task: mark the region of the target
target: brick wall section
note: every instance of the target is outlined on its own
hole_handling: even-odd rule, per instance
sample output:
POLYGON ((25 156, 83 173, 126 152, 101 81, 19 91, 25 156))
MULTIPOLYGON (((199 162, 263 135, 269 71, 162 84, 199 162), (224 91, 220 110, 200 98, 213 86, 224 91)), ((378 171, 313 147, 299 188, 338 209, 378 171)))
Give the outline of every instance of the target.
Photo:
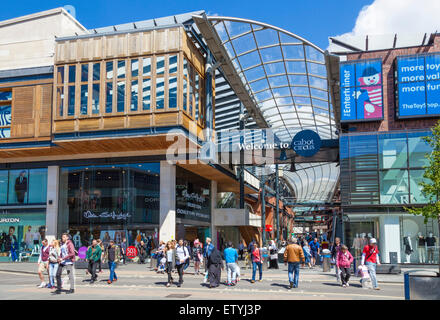
POLYGON ((349 61, 356 60, 381 58, 383 65, 383 76, 384 82, 383 86, 384 120, 382 121, 359 123, 354 123, 348 124, 348 128, 356 128, 355 132, 387 131, 411 129, 418 129, 431 128, 440 118, 408 119, 400 120, 396 118, 395 94, 394 73, 394 63, 397 56, 418 54, 440 52, 440 34, 434 36, 434 41, 432 45, 399 49, 392 49, 377 51, 348 54, 346 59, 349 61))

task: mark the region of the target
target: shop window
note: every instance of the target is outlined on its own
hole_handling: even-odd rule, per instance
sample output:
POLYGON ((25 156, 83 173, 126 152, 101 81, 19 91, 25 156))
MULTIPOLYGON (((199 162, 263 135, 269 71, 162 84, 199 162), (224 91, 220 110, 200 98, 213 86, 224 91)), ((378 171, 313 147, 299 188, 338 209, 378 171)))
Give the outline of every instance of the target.
POLYGON ((28 199, 29 204, 42 203, 46 203, 47 178, 47 169, 30 169, 29 172, 29 201, 28 199))
POLYGON ((7 204, 8 186, 8 171, 6 170, 1 170, 0 173, 0 204, 2 205, 7 204))
POLYGON ((409 173, 410 183, 411 199, 411 203, 427 203, 428 199, 423 195, 422 190, 422 186, 418 185, 422 182, 426 183, 430 182, 429 180, 423 177, 424 173, 424 170, 418 170, 410 169, 409 173))
POLYGON ((1 90, 0 93, 0 138, 9 138, 10 136, 11 129, 12 111, 12 90, 1 90))
POLYGON ((401 133, 397 134, 379 134, 379 164, 381 169, 402 168, 407 168, 408 165, 407 160, 407 142, 406 133, 401 133))
POLYGON ((425 156, 431 153, 432 149, 427 142, 423 141, 423 137, 431 135, 431 132, 419 132, 415 133, 408 133, 408 138, 409 160, 409 168, 421 168, 428 165, 428 160, 425 156))
POLYGON ((409 197, 408 174, 408 170, 391 169, 391 170, 380 171, 380 204, 409 204, 409 197))
MULTIPOLYGON (((0 180, 4 182, 1 183, 0 190, 6 191, 4 184, 8 183, 9 185, 7 193, 8 204, 16 204, 20 205, 31 204, 42 204, 46 203, 47 177, 47 169, 43 168, 41 169, 32 169, 28 170, 26 169, 3 171, 0 175, 0 180), (8 173, 8 179, 6 179, 6 173, 8 173)), ((0 201, 4 200, 3 196, 0 201)))
POLYGON ((350 167, 351 170, 377 170, 378 166, 378 156, 377 135, 373 134, 369 135, 356 136, 358 135, 349 136, 349 145, 350 167))

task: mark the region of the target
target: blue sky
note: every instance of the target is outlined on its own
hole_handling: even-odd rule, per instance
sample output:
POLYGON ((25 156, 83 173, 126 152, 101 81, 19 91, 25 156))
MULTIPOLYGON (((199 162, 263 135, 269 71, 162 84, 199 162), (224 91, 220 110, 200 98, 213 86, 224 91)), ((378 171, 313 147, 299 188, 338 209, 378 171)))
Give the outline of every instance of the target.
POLYGON ((279 1, 275 0, 269 1, 256 0, 252 1, 244 0, 163 0, 159 1, 141 0, 99 0, 77 1, 73 0, 61 1, 49 0, 39 1, 22 0, 20 1, 3 1, 0 13, 0 20, 4 20, 49 9, 70 5, 75 6, 77 19, 87 28, 92 28, 143 20, 198 10, 202 10, 220 15, 251 19, 275 25, 297 34, 325 49, 328 44, 328 36, 338 35, 352 30, 359 12, 363 6, 371 4, 374 0, 287 0, 279 1))

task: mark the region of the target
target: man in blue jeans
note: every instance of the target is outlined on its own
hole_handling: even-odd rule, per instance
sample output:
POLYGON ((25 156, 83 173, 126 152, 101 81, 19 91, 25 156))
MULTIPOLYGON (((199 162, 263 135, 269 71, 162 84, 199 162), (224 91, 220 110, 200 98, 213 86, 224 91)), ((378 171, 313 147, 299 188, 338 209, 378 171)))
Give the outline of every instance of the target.
POLYGON ((315 239, 309 243, 310 249, 312 256, 311 261, 312 267, 315 266, 316 262, 317 257, 318 258, 320 251, 320 245, 317 238, 313 238, 315 239))
POLYGON ((116 244, 115 246, 114 240, 110 240, 109 244, 106 250, 105 251, 104 259, 109 262, 108 263, 110 272, 110 276, 108 281, 107 282, 109 285, 113 282, 117 281, 117 276, 115 272, 116 264, 120 259, 120 249, 116 244))
POLYGON ((234 286, 236 283, 237 272, 238 264, 237 266, 238 258, 238 254, 237 250, 233 248, 232 242, 228 242, 227 247, 228 248, 224 250, 224 258, 226 263, 227 271, 227 285, 230 286, 234 286))
POLYGON ((285 264, 289 263, 288 264, 289 289, 294 288, 298 288, 299 277, 300 263, 305 261, 305 257, 302 248, 296 243, 298 242, 296 238, 292 238, 289 244, 286 248, 284 254, 284 258, 285 264))

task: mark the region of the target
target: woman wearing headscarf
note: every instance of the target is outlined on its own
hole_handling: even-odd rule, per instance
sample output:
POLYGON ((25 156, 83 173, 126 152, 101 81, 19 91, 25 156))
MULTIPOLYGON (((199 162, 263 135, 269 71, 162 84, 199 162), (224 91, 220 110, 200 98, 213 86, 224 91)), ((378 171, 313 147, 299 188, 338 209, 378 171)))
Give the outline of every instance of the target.
POLYGON ((279 269, 278 264, 278 250, 274 240, 271 240, 270 243, 269 247, 270 255, 269 269, 279 269))
POLYGON ((208 259, 208 280, 210 284, 209 287, 212 288, 218 287, 220 283, 221 275, 221 269, 224 269, 223 265, 222 256, 220 252, 217 248, 214 247, 214 248, 210 255, 208 259))

